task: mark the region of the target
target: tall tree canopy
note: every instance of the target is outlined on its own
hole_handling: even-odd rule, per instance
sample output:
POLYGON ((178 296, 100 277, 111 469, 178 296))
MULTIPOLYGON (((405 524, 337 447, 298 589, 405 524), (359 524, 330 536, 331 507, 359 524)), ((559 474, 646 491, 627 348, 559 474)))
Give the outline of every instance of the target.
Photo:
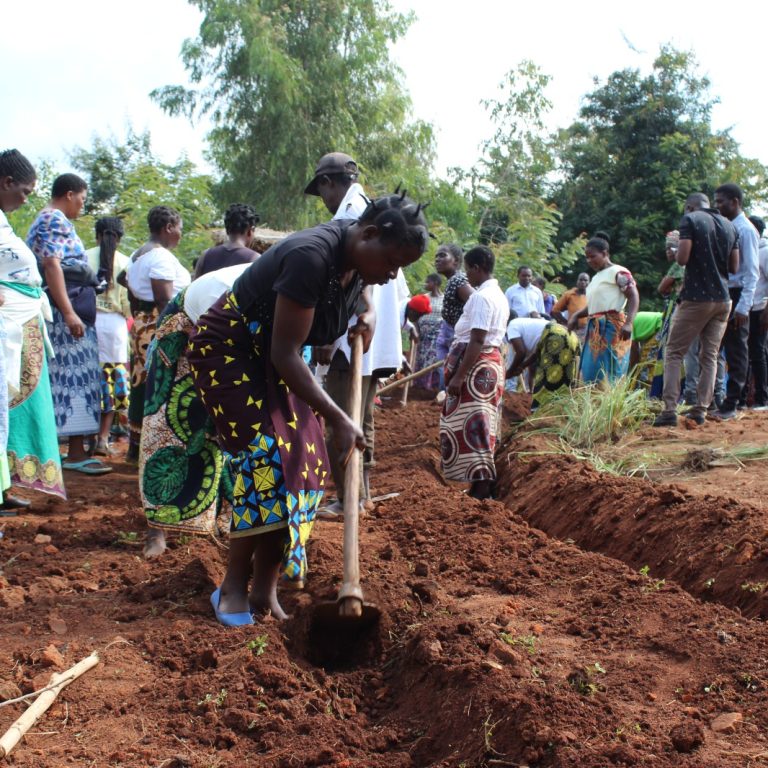
POLYGON ((665 268, 664 234, 678 224, 686 195, 698 190, 711 194, 720 183, 735 182, 741 185, 752 202, 765 199, 768 194, 767 169, 755 160, 740 158, 737 144, 728 131, 712 131, 711 112, 716 100, 709 93, 709 80, 699 74, 693 54, 663 47, 647 76, 635 68, 615 72, 603 83, 595 80, 596 89, 585 96, 578 120, 561 134, 560 154, 562 179, 552 196, 563 216, 559 237, 563 243, 583 232, 591 236, 597 229, 608 233, 618 261, 632 269, 646 298, 655 296, 654 287, 665 268))
POLYGON ((304 201, 303 190, 319 157, 329 151, 345 151, 359 159, 363 171, 379 185, 402 174, 401 167, 430 167, 434 143, 430 125, 409 121, 410 101, 402 86, 402 72, 390 61, 389 44, 405 34, 412 16, 393 12, 387 0, 189 0, 205 14, 197 38, 185 41, 181 54, 193 88, 176 85, 157 88, 151 96, 170 114, 209 115, 214 126, 209 135, 209 157, 222 175, 215 191, 221 204, 237 201, 252 203, 269 225, 281 228, 298 227, 318 219, 312 201, 304 201))

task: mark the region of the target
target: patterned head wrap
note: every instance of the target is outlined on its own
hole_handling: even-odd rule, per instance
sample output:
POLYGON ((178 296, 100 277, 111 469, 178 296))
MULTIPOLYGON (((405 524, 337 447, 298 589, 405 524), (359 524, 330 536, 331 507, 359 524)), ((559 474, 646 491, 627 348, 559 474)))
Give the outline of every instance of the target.
POLYGON ((678 230, 674 230, 667 233, 665 243, 665 248, 679 248, 679 243, 680 236, 678 230))

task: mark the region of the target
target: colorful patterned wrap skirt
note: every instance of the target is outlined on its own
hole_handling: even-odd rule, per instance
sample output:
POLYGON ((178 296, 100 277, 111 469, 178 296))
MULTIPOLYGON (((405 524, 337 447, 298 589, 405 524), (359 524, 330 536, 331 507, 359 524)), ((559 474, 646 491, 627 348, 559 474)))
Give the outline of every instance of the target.
POLYGON ((612 312, 589 317, 586 339, 581 358, 581 373, 584 383, 596 383, 604 380, 611 382, 626 374, 628 368, 631 344, 631 339, 623 340, 621 336, 621 329, 627 320, 624 312, 612 312))
POLYGON ((66 498, 56 427, 42 320, 36 317, 23 324, 23 332, 20 391, 9 399, 9 430, 7 451, 12 484, 66 498))
POLYGON ((234 295, 230 292, 223 296, 199 319, 196 333, 191 338, 188 355, 194 382, 206 409, 213 419, 223 446, 233 458, 234 496, 230 537, 247 536, 286 528, 286 543, 283 563, 285 579, 302 582, 306 571, 306 544, 330 473, 322 423, 314 411, 288 389, 271 363, 270 354, 271 337, 258 321, 250 321, 240 312, 234 295))
POLYGON ((128 372, 124 363, 101 363, 101 408, 103 413, 118 412, 126 412, 129 406, 130 387, 128 372))
POLYGON ((50 326, 50 338, 55 355, 48 364, 56 427, 59 437, 90 435, 98 432, 101 409, 101 370, 98 357, 98 342, 95 327, 86 324, 84 334, 79 340, 72 336, 59 310, 52 305, 53 321, 50 326))
POLYGON ((130 386, 132 395, 128 410, 128 415, 132 428, 132 432, 138 437, 143 416, 145 382, 147 374, 146 365, 148 349, 155 332, 158 313, 156 308, 150 312, 140 311, 135 314, 134 321, 130 334, 131 352, 131 379, 130 386))
POLYGON ((577 335, 558 323, 553 322, 545 326, 537 346, 537 362, 532 391, 533 406, 542 406, 554 398, 567 392, 578 376, 580 345, 577 335))
POLYGON ((222 452, 217 442, 215 428, 202 403, 193 383, 186 350, 195 326, 183 310, 184 290, 167 305, 157 322, 157 329, 147 356, 144 411, 139 461, 140 491, 148 524, 152 527, 212 535, 218 535, 217 519, 224 500, 232 503, 232 482, 228 456, 222 452))
MULTIPOLYGON (((489 347, 483 349, 477 360, 468 373, 459 396, 447 395, 443 405, 440 422, 440 444, 443 476, 448 480, 471 482, 496 479, 494 455, 501 419, 501 409, 505 375, 499 348, 489 347)), ((454 344, 449 353, 444 369, 445 381, 449 382, 459 365, 467 344, 454 344)))

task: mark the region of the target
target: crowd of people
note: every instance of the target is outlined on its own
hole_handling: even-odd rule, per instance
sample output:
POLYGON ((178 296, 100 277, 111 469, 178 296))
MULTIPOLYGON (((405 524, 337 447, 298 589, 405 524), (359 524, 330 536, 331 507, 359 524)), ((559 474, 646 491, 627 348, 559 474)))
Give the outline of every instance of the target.
POLYGON ((301 587, 307 573, 306 546, 315 519, 343 519, 346 458, 356 449, 364 452, 359 494, 363 512, 371 507, 370 473, 375 465, 375 407, 379 382, 402 368, 405 329, 417 350, 411 361, 424 387, 440 392, 440 445, 444 478, 465 483, 472 498, 493 497, 496 477, 494 458, 504 391, 510 387, 530 390, 534 408, 565 395, 578 383, 609 386, 633 367, 637 383, 665 403, 656 426, 674 426, 681 398, 690 405, 685 417, 700 425, 713 406, 719 419, 728 420, 747 403, 768 410, 768 250, 762 220, 744 216, 740 188, 728 183, 717 189, 714 210, 701 192, 689 196, 679 228, 665 237, 670 269, 659 285, 664 312, 639 312, 640 297, 631 271, 612 261, 609 236, 600 231, 585 243, 585 257, 593 276, 583 273, 560 296, 527 266, 519 266, 516 283, 503 291, 494 275, 496 258, 489 247, 440 244, 423 294, 411 297, 402 271, 426 252, 430 237, 422 206, 399 191, 371 201, 364 193, 355 159, 339 151, 322 156, 304 193, 320 198, 332 219, 289 235, 261 254, 251 247, 259 216, 251 206, 235 202, 224 214, 226 241, 199 255, 192 275, 173 253, 184 235, 178 211, 163 204, 149 210, 147 241, 128 256, 118 249, 125 234, 122 219, 106 215, 95 222, 96 247, 86 250, 73 225, 86 204, 87 182, 70 172, 54 179, 49 200, 22 240, 5 217, 25 203, 37 184, 34 167, 15 149, 0 154, 0 372, 8 384, 0 389, 0 513, 9 515, 31 503, 8 492, 13 486, 66 497, 65 474, 109 475, 115 440, 128 431, 127 462, 137 465, 140 493, 148 524, 145 557, 161 556, 168 530, 220 536, 225 516, 229 539, 227 572, 210 599, 217 620, 226 625, 251 624, 262 611, 284 618, 276 587, 281 579, 301 587), (361 411, 349 413, 351 350, 355 336, 363 340, 361 411))

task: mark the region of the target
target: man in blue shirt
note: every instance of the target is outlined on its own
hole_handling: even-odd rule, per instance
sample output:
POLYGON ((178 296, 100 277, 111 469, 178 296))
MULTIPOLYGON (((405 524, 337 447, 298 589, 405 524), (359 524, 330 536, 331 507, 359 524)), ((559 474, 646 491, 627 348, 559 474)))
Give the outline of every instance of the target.
POLYGON ((743 194, 739 186, 728 182, 715 190, 715 205, 721 214, 732 222, 739 236, 739 246, 740 258, 738 272, 729 274, 728 286, 732 304, 731 313, 722 343, 728 367, 728 379, 725 398, 718 412, 721 419, 726 420, 735 418, 737 405, 746 380, 748 364, 749 317, 759 273, 759 235, 742 210, 743 194))

